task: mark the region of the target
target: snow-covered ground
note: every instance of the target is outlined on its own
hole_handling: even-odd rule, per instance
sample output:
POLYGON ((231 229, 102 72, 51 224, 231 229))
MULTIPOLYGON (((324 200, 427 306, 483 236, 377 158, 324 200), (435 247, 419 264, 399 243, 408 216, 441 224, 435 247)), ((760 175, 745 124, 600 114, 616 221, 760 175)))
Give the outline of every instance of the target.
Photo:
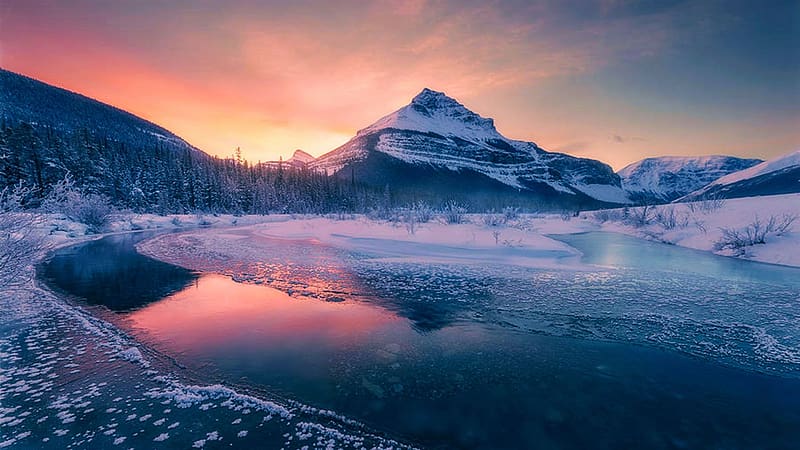
MULTIPOLYGON (((768 263, 800 267, 800 194, 782 195, 663 205, 648 207, 648 224, 636 227, 623 219, 624 209, 582 213, 578 218, 551 214, 524 214, 506 221, 501 215, 468 215, 464 224, 447 224, 440 218, 411 226, 407 223, 371 220, 361 216, 350 216, 346 219, 314 216, 304 217, 273 216, 262 218, 239 218, 239 225, 252 224, 257 233, 266 237, 293 239, 313 239, 334 247, 365 254, 390 261, 505 264, 545 268, 580 268, 579 253, 564 243, 551 239, 547 235, 599 231, 615 232, 719 254, 768 263), (782 221, 792 217, 797 218, 785 232, 768 234, 764 243, 746 247, 738 251, 714 248, 723 236, 723 229, 740 230, 752 225, 757 220, 766 223, 772 217, 782 221), (669 216, 674 217, 674 224, 670 225, 669 216)), ((628 216, 640 213, 642 208, 627 208, 628 216)), ((220 224, 231 220, 219 218, 220 224)))
MULTIPOLYGON (((612 210, 608 221, 598 221, 597 217, 605 213, 585 213, 581 215, 583 221, 599 223, 603 231, 617 232, 727 256, 734 256, 761 262, 800 267, 800 194, 781 195, 733 199, 715 202, 699 202, 662 205, 650 208, 651 223, 640 227, 627 225, 618 219, 623 210, 612 210), (768 235, 765 243, 746 247, 737 252, 730 249, 716 250, 715 245, 723 236, 723 229, 743 230, 758 220, 764 225, 772 216, 781 221, 791 217, 797 217, 785 233, 768 235), (655 218, 659 212, 663 215, 675 214, 676 227, 669 229, 655 218)), ((641 208, 629 208, 629 214, 641 213, 641 208)))

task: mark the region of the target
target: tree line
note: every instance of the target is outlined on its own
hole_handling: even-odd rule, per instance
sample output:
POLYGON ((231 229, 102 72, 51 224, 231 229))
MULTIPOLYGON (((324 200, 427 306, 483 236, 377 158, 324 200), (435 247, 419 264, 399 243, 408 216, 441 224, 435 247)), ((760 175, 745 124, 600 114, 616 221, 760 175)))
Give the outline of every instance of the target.
POLYGON ((49 126, 3 118, 0 127, 0 187, 23 184, 32 188, 26 205, 36 208, 57 183, 68 176, 85 193, 104 197, 117 208, 140 212, 153 212, 162 214, 203 212, 244 214, 366 212, 389 201, 384 191, 350 180, 333 177, 314 171, 285 164, 268 164, 252 163, 243 159, 238 151, 229 158, 218 158, 189 147, 144 138, 141 143, 120 142, 86 129, 63 131, 49 126))

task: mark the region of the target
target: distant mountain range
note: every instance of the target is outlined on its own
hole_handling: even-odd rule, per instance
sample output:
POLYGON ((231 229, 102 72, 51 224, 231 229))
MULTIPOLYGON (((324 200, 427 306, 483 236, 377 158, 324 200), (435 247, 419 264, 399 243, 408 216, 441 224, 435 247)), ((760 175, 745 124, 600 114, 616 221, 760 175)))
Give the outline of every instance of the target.
POLYGON ((508 139, 496 130, 493 120, 479 116, 443 93, 425 88, 407 105, 361 130, 349 142, 309 163, 310 167, 338 177, 354 179, 422 197, 450 197, 474 204, 491 205, 497 198, 512 199, 518 202, 555 206, 587 207, 627 203, 628 199, 619 178, 608 165, 598 161, 545 151, 534 143, 508 139))
POLYGON ((164 128, 122 110, 0 68, 0 188, 25 180, 43 192, 68 171, 85 190, 102 193, 121 206, 142 210, 174 211, 217 210, 249 212, 296 211, 368 210, 383 202, 398 205, 422 199, 436 205, 452 199, 480 211, 510 205, 541 209, 584 209, 641 202, 667 202, 679 199, 691 200, 710 196, 734 197, 800 192, 800 152, 770 161, 722 156, 649 158, 630 165, 617 173, 600 161, 546 151, 534 143, 510 139, 497 132, 492 119, 482 117, 442 92, 424 89, 407 105, 359 131, 349 142, 317 158, 299 149, 288 159, 248 167, 232 159, 213 158, 164 128), (288 179, 278 168, 298 169, 288 179))
POLYGON ((715 180, 709 184, 683 197, 679 201, 688 201, 712 197, 735 198, 755 196, 784 194, 800 192, 800 150, 766 161, 743 170, 726 175, 715 180))
POLYGON ((684 157, 670 156, 647 158, 631 164, 616 173, 622 178, 622 185, 634 202, 662 203, 673 201, 705 186, 721 177, 753 166, 764 161, 757 159, 746 159, 729 156, 714 155, 710 156, 684 157))
POLYGON ((269 161, 262 163, 270 167, 290 167, 298 169, 303 169, 307 168, 309 164, 315 160, 315 157, 304 151, 299 149, 298 148, 288 160, 269 161))

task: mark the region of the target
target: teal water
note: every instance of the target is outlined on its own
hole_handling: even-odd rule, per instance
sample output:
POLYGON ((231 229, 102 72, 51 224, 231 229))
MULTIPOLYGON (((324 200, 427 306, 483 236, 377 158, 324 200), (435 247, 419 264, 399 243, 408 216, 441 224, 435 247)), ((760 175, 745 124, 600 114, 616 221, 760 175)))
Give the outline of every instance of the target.
MULTIPOLYGON (((739 261, 611 234, 592 233, 557 237, 584 252, 584 262, 599 265, 590 271, 552 271, 503 266, 491 267, 379 263, 357 256, 340 254, 320 246, 289 245, 279 240, 264 260, 279 267, 286 280, 307 275, 297 268, 297 260, 338 261, 339 278, 348 282, 337 302, 292 297, 268 286, 238 283, 222 275, 176 273, 165 295, 163 278, 152 286, 153 295, 136 294, 141 303, 126 298, 126 275, 130 265, 116 263, 124 253, 144 264, 135 269, 145 273, 150 266, 124 238, 106 238, 56 256, 43 272, 58 273, 99 260, 96 255, 114 253, 102 270, 72 272, 72 277, 49 277, 60 289, 102 303, 105 296, 116 322, 146 344, 172 356, 210 381, 253 385, 320 408, 331 409, 408 442, 430 448, 793 448, 800 439, 800 290, 798 270, 739 261)), ((170 271, 149 259, 159 275, 170 271)))

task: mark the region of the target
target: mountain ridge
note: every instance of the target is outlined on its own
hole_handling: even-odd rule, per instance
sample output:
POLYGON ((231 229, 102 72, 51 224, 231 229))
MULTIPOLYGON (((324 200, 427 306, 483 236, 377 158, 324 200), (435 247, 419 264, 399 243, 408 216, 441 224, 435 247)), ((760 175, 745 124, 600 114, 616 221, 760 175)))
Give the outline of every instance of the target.
POLYGON ((44 122, 51 128, 70 133, 85 130, 99 136, 112 136, 117 141, 135 145, 154 145, 161 144, 200 151, 185 140, 163 127, 120 108, 110 105, 76 92, 49 84, 28 76, 0 68, 0 116, 12 120, 33 123, 44 122), (64 104, 70 105, 73 114, 63 114, 64 104))
POLYGON ((444 93, 425 88, 406 105, 362 129, 347 143, 317 158, 310 166, 331 175, 348 176, 361 180, 382 181, 375 173, 390 160, 393 168, 407 177, 394 176, 383 180, 388 184, 424 191, 433 180, 422 182, 413 181, 415 171, 421 178, 440 177, 452 178, 457 185, 455 177, 460 171, 465 176, 489 178, 481 183, 498 194, 502 191, 515 192, 519 198, 528 194, 532 199, 574 205, 624 204, 629 202, 618 177, 608 165, 599 161, 546 151, 534 143, 506 138, 496 130, 493 119, 480 116, 444 93))
POLYGON ((753 166, 763 160, 742 158, 724 155, 707 155, 705 156, 665 156, 646 158, 630 164, 616 173, 622 178, 622 187, 633 197, 639 201, 650 202, 670 202, 705 186, 723 176, 753 166))
POLYGON ((689 201, 713 197, 736 198, 759 195, 774 195, 800 192, 800 149, 760 163, 745 169, 728 174, 697 190, 679 199, 679 201, 689 201))

